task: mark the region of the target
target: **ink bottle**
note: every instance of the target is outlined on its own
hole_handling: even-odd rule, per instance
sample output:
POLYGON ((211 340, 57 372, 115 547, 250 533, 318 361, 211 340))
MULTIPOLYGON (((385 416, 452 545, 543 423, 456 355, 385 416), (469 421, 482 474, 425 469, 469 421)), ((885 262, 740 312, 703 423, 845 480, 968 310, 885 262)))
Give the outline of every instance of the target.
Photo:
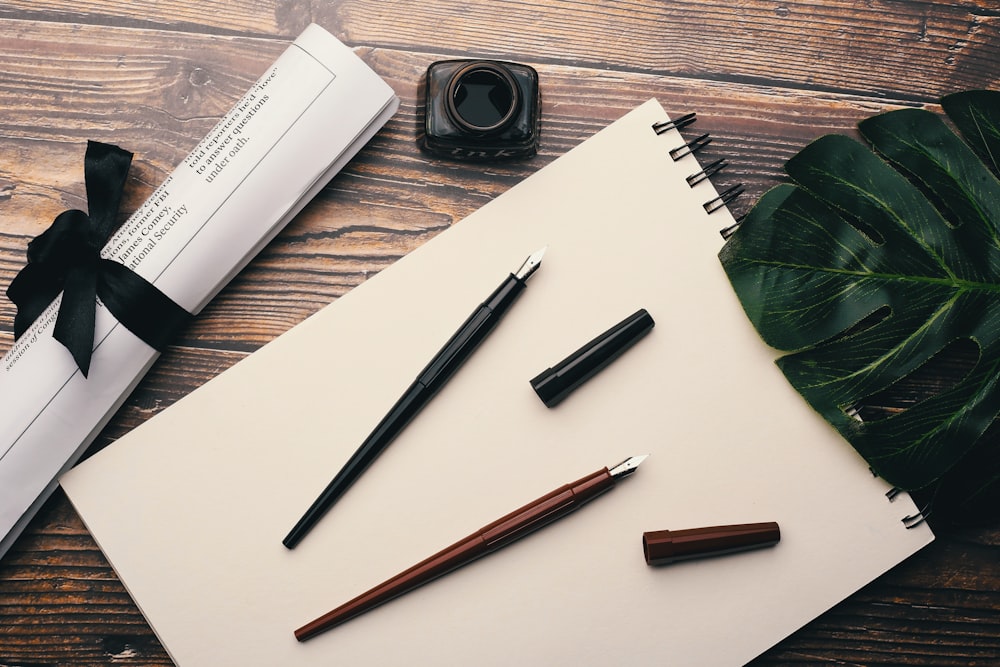
POLYGON ((419 140, 421 148, 435 154, 456 159, 484 161, 531 157, 537 153, 539 136, 540 96, 538 74, 532 67, 515 63, 485 60, 449 60, 432 63, 426 73, 424 89, 424 114, 419 140))

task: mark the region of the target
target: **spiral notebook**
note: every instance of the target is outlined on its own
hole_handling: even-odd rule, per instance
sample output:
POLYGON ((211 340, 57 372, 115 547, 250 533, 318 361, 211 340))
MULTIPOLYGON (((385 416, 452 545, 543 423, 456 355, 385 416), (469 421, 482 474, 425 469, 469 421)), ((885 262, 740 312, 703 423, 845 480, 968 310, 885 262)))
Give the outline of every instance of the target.
POLYGON ((68 495, 168 651, 178 665, 592 665, 625 664, 741 665, 933 540, 926 524, 907 529, 901 519, 918 511, 905 493, 887 499, 888 486, 790 387, 746 319, 716 257, 732 218, 692 151, 652 99, 79 466, 62 480, 68 495), (295 642, 292 630, 544 492, 631 455, 652 454, 633 478, 564 520, 305 643, 295 642), (280 540, 418 372, 473 309, 528 254, 546 244, 549 251, 522 297, 471 359, 293 552, 280 540), (552 410, 529 387, 529 380, 593 336, 642 306, 657 322, 651 334, 552 410), (641 554, 643 531, 777 520, 783 535, 776 547, 652 568, 641 554))

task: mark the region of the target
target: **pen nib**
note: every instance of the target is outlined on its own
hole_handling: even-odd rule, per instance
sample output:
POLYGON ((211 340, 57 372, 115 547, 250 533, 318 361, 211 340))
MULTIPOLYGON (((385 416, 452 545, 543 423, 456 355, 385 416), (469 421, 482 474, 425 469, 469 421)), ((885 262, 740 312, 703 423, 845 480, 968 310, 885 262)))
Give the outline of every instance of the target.
POLYGON ((645 455, 633 456, 613 467, 609 471, 612 478, 617 480, 627 476, 635 472, 639 465, 650 455, 645 455))
POLYGON ((541 264, 541 260, 547 248, 547 246, 536 251, 529 256, 514 275, 519 279, 523 281, 525 280, 536 271, 541 264))

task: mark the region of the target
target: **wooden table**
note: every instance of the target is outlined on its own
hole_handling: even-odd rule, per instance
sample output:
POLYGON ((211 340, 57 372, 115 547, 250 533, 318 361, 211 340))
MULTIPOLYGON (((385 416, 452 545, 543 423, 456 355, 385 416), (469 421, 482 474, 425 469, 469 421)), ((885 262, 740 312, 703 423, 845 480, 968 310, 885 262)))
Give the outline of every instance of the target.
MULTIPOLYGON (((360 0, 249 2, 165 0, 154 4, 99 0, 14 0, 0 4, 0 280, 5 288, 23 264, 26 244, 66 208, 86 208, 81 159, 88 138, 117 144, 137 153, 122 210, 133 211, 309 21, 319 23, 354 48, 401 95, 402 108, 368 147, 214 300, 166 353, 90 448, 96 451, 468 214, 649 97, 657 97, 672 115, 698 111, 697 130, 713 133, 704 157, 726 156, 736 166, 715 179, 720 189, 743 181, 748 193, 733 205, 734 213, 745 212, 762 192, 781 180, 781 164, 812 139, 829 132, 853 134, 856 121, 878 112, 912 104, 935 108, 939 95, 976 87, 1000 88, 1000 1, 919 2, 914 0, 752 0, 568 2, 561 0, 467 2, 360 0), (497 57, 533 64, 541 73, 544 102, 542 151, 531 161, 467 167, 422 155, 414 144, 417 84, 428 63, 448 57, 497 57)), ((794 664, 1000 665, 1000 526, 961 528, 936 525, 937 542, 774 647, 754 664, 794 664)), ((170 665, 169 659, 62 493, 56 493, 0 564, 0 665, 170 665)), ((5 298, 0 301, 0 353, 11 345, 14 307, 5 298)))

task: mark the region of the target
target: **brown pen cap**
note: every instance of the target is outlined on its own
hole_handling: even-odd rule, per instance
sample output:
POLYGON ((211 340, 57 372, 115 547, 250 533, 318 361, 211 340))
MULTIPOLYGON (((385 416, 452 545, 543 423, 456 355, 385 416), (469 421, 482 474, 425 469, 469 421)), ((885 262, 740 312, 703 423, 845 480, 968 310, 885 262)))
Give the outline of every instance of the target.
POLYGON ((667 530, 645 532, 642 539, 645 558, 648 565, 662 565, 685 559, 719 555, 774 545, 780 540, 780 531, 777 523, 773 522, 718 526, 673 531, 667 530))

